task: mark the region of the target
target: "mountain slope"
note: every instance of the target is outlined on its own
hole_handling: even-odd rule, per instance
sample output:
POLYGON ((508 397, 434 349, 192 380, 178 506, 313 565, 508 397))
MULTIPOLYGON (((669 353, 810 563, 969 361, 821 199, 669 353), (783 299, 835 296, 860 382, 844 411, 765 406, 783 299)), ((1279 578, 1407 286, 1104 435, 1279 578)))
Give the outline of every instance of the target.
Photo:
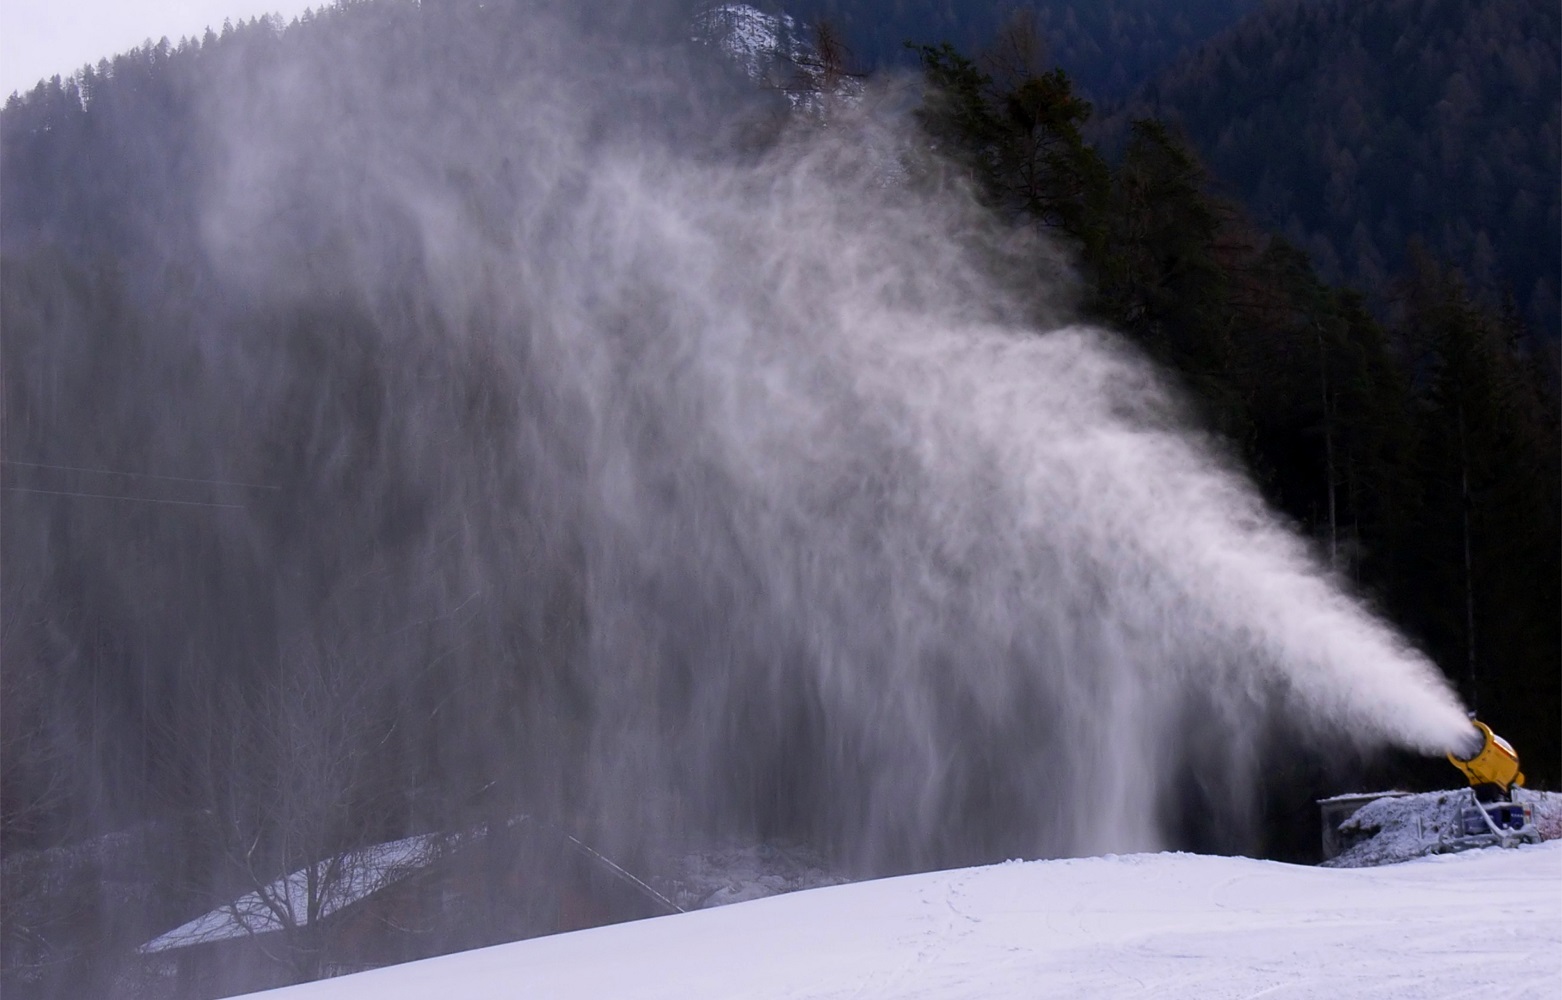
POLYGON ((1030 0, 1020 3, 950 3, 939 0, 787 0, 785 10, 805 24, 825 17, 842 32, 859 63, 868 68, 913 64, 905 43, 936 44, 947 41, 967 53, 987 46, 1015 10, 1032 11, 1053 59, 1071 75, 1086 95, 1097 101, 1118 100, 1173 61, 1179 54, 1235 23, 1242 15, 1259 6, 1259 0, 1209 0, 1195 4, 1166 4, 1153 0, 1030 0))
POLYGON ((821 889, 716 909, 544 938, 276 991, 275 1000, 404 1000, 445 995, 652 998, 917 996, 926 998, 1072 996, 1450 997, 1499 990, 1504 997, 1541 997, 1562 971, 1562 843, 1443 856, 1380 869, 1329 870, 1234 858, 1163 854, 1004 864, 821 889), (1501 936, 1475 939, 1473 929, 1502 927, 1501 936))

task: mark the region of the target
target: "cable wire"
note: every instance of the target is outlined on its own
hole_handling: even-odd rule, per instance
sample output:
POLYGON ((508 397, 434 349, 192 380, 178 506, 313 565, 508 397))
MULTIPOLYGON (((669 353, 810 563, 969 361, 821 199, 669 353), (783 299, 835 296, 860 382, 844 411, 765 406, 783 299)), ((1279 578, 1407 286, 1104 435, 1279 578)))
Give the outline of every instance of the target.
POLYGON ((0 488, 6 491, 45 495, 113 500, 133 502, 228 509, 248 509, 245 504, 230 504, 201 501, 167 499, 99 494, 81 492, 52 490, 8 486, 0 488))
POLYGON ((171 476, 111 470, 6 460, 0 460, 0 465, 53 470, 70 472, 120 476, 197 484, 213 485, 277 491, 280 487, 273 485, 257 484, 234 481, 171 476))

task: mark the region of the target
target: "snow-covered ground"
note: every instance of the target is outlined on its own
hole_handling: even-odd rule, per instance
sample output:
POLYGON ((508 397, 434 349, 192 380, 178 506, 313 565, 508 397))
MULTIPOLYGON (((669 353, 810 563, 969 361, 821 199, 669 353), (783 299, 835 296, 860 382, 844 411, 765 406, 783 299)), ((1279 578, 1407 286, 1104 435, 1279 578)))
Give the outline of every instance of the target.
POLYGON ((651 886, 682 909, 689 910, 719 906, 782 894, 844 883, 846 878, 830 870, 826 862, 806 847, 790 844, 735 845, 684 854, 670 864, 668 873, 650 876, 651 886))
POLYGON ((664 998, 803 997, 835 998, 1176 997, 1225 998, 1455 997, 1550 998, 1562 980, 1562 840, 1510 850, 1487 849, 1362 869, 1327 869, 1235 858, 1158 854, 1007 864, 824 888, 667 917, 516 943, 277 991, 273 1000, 402 1000, 406 998, 664 998))

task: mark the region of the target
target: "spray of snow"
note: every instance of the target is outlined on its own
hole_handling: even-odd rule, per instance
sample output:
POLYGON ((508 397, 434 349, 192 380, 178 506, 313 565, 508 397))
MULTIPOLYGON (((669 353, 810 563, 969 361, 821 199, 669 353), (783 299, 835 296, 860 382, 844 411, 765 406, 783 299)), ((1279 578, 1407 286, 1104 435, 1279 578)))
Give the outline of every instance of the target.
MULTIPOLYGON (((551 790, 609 851, 662 835, 790 832, 874 866, 1157 848, 1166 836, 1156 808, 1192 772, 1220 785, 1224 807, 1238 812, 1269 725, 1284 716, 1318 741, 1442 752, 1469 734, 1464 711, 1436 668, 1342 587, 1183 415, 1160 375, 1117 336, 1070 320, 1060 261, 983 214, 915 139, 900 93, 871 95, 835 121, 735 157, 714 151, 706 104, 656 52, 577 32, 541 10, 507 64, 521 67, 501 104, 465 99, 458 86, 350 70, 352 53, 307 54, 268 81, 213 98, 228 169, 207 187, 206 241, 237 293, 281 302, 325 291, 368 311, 378 375, 390 400, 367 492, 416 483, 423 521, 392 586, 409 589, 406 606, 463 609, 499 624, 552 621, 567 608, 566 637, 517 668, 534 672, 536 731, 571 735, 510 764, 539 796, 551 790)), ((240 350, 213 343, 206 356, 233 367, 253 413, 295 406, 291 362, 264 337, 240 350)))

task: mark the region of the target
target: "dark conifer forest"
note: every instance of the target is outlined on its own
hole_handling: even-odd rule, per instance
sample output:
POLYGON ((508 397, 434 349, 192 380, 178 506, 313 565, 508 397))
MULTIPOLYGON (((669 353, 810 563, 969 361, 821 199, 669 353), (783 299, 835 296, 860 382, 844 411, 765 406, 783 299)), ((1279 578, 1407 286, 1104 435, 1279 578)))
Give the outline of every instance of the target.
POLYGON ((1176 124, 1223 184, 1264 225, 1305 250, 1325 280, 1354 286, 1381 304, 1395 300, 1394 280, 1411 268, 1411 243, 1459 268, 1472 294, 1494 309, 1513 308, 1533 332, 1554 345, 1562 327, 1557 311, 1562 201, 1557 182, 1562 135, 1562 13, 1555 5, 1427 0, 1326 1, 1273 3, 1148 80, 1113 118, 1119 132, 1133 119, 1152 115, 1176 124))
MULTIPOLYGON (((11 97, 0 114, 0 485, 0 831, 4 993, 18 997, 135 995, 123 973, 137 944, 297 866, 370 844, 541 815, 633 865, 645 850, 570 777, 616 720, 674 712, 699 692, 694 664, 763 653, 702 645, 700 622, 743 611, 714 597, 696 609, 668 540, 645 544, 634 580, 600 573, 603 548, 566 483, 590 457, 555 444, 598 418, 548 379, 544 358, 495 363, 507 328, 552 321, 495 293, 513 278, 434 253, 411 234, 446 223, 513 250, 497 227, 544 179, 502 147, 550 141, 512 85, 536 73, 542 17, 636 35, 697 92, 635 85, 636 59, 608 52, 580 78, 613 99, 584 103, 582 133, 620 137, 655 128, 692 159, 761 159, 835 123, 751 82, 687 30, 700 4, 671 2, 611 16, 554 4, 354 0, 285 25, 261 20, 139 48, 11 97), (632 606, 662 612, 655 636, 618 645, 617 625, 588 615, 604 591, 644 584, 632 606), (446 162, 358 160, 346 153, 426 148, 402 132, 428 126, 449 146, 483 145, 446 162), (310 135, 275 161, 241 160, 236 135, 310 135), (608 648, 641 671, 604 694, 585 667, 608 648), (380 204, 389 175, 417 175, 438 198, 380 204), (461 551, 504 574, 439 573, 461 551), (556 416, 532 423, 519 400, 549 400, 556 416), (462 313, 428 285, 463 288, 462 313), (321 191, 359 198, 326 215, 321 191)), ((1120 2, 1039 4, 1032 19, 950 4, 797 2, 791 14, 836 25, 862 75, 906 105, 926 160, 902 181, 967 190, 1009 242, 993 278, 1121 335, 1161 366, 1209 450, 1244 472, 1338 578, 1435 660, 1468 705, 1520 749, 1532 787, 1562 783, 1562 438, 1559 434, 1559 20, 1555 4, 1389 0, 1175 4, 1120 2)), ((828 767, 809 751, 823 711, 814 690, 773 719, 756 701, 733 705, 717 741, 730 775, 679 774, 680 791, 717 780, 745 817, 738 834, 803 840, 838 854, 857 828, 815 802, 828 767)), ((1441 760, 1280 750, 1268 753, 1253 823, 1239 835, 1202 825, 1196 807, 1164 806, 1180 847, 1306 860, 1318 836, 1312 801, 1351 780, 1434 788, 1458 777, 1441 760)), ((1007 857, 1009 822, 999 784, 961 804, 963 822, 1000 831, 939 855, 891 844, 883 869, 1007 857)), ((713 523, 732 484, 697 463, 678 475, 699 482, 713 523)), ((642 821, 675 829, 689 817, 645 803, 642 821)), ((645 450, 683 427, 670 418, 641 428, 645 450)), ((734 593, 760 572, 735 558, 734 593)))
POLYGON ((1117 102, 1127 97, 1133 89, 1167 69, 1174 61, 1264 5, 1261 0, 1202 0, 1196 3, 1165 4, 1149 0, 1031 0, 1002 4, 941 3, 934 0, 800 0, 785 4, 758 4, 783 10, 808 24, 824 19, 837 27, 858 62, 874 68, 915 65, 914 53, 907 46, 948 43, 970 54, 988 45, 1005 25, 1017 17, 1030 20, 1051 64, 1065 70, 1079 91, 1094 101, 1117 102))
POLYGON ((1395 279, 1396 319, 1381 323, 1355 288, 1325 284, 1304 252, 1216 193, 1218 181, 1169 124, 1137 118, 1118 165, 1112 166, 1081 137, 1090 110, 1058 71, 999 82, 953 49, 928 47, 922 57, 938 98, 923 112, 929 133, 955 146, 995 208, 1060 233, 1078 249, 1089 311, 1130 336, 1179 375, 1205 415, 1238 450, 1268 496, 1326 548, 1330 558, 1430 649, 1481 712, 1501 713, 1536 746, 1538 774, 1554 782, 1557 750, 1559 485, 1555 343, 1534 335, 1518 311, 1482 304, 1460 271, 1413 246, 1404 272, 1395 279))

